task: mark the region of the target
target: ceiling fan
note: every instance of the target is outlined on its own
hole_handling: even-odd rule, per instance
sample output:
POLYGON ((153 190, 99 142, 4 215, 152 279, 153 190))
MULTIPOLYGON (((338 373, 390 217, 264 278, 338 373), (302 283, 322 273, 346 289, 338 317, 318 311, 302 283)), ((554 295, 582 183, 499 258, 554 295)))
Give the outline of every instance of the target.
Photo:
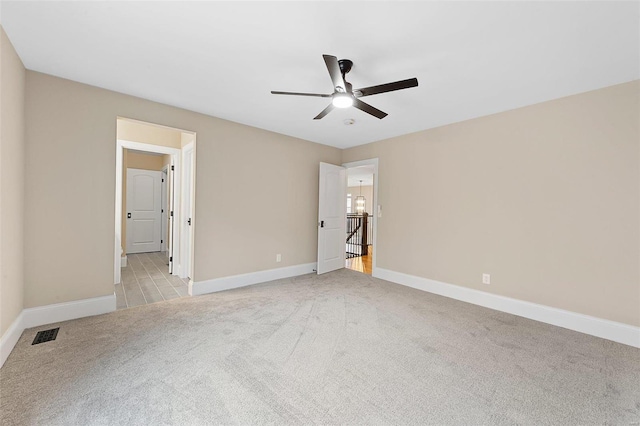
POLYGON ((385 118, 388 114, 360 100, 361 97, 399 90, 418 86, 418 82, 417 78, 408 79, 359 89, 352 89, 352 84, 345 80, 346 74, 351 70, 353 63, 351 60, 345 59, 338 60, 335 56, 327 55, 323 55, 324 60, 334 86, 334 92, 330 94, 302 93, 296 92, 271 91, 272 94, 285 95, 308 96, 315 97, 332 98, 332 102, 313 119, 316 120, 321 119, 335 108, 347 108, 352 106, 380 119, 385 118))

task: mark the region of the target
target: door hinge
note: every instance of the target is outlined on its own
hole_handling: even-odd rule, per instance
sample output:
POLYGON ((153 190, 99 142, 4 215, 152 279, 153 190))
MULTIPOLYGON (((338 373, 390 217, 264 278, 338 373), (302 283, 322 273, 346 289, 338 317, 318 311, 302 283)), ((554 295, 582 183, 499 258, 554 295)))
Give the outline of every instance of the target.
POLYGON ((174 171, 174 165, 172 165, 171 168, 172 171, 174 171))
POLYGON ((161 213, 164 213, 164 211, 165 210, 161 209, 161 213))
POLYGON ((161 182, 164 182, 164 179, 161 179, 161 182))
POLYGON ((190 227, 191 225, 191 218, 189 218, 187 222, 190 227))
POLYGON ((173 217, 174 214, 172 210, 170 213, 171 218, 172 217, 173 217))
POLYGON ((161 243, 162 245, 163 241, 161 238, 161 243))
POLYGON ((169 259, 170 262, 172 262, 172 255, 169 259))

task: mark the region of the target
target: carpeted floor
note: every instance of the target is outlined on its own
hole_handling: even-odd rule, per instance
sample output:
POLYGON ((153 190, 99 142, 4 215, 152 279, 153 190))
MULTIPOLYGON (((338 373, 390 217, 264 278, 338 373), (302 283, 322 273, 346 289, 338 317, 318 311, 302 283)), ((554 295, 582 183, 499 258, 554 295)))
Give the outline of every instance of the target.
POLYGON ((25 425, 298 424, 540 424, 577 425, 606 424, 627 425, 640 423, 640 350, 593 337, 396 285, 346 269, 321 276, 309 275, 203 296, 175 300, 118 311, 110 314, 61 323, 57 341, 30 346, 36 332, 49 326, 27 329, 0 372, 0 404, 2 425, 25 425))

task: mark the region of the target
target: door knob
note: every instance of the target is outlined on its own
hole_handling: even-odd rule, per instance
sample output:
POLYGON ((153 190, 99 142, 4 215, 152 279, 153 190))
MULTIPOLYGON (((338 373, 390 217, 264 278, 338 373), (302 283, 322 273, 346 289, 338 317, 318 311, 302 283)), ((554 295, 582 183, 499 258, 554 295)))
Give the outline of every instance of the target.
POLYGON ((127 213, 127 218, 131 219, 129 218, 131 218, 131 213, 127 213))

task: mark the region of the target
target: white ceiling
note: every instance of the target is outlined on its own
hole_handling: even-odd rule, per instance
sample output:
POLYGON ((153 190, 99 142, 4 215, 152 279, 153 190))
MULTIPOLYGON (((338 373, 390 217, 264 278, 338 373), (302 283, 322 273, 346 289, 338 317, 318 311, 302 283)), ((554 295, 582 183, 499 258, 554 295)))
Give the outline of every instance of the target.
POLYGON ((369 165, 363 166, 355 167, 347 169, 347 173, 348 187, 359 187, 361 183, 363 186, 369 186, 373 185, 374 171, 374 166, 369 165))
POLYGON ((34 70, 176 106, 324 144, 344 148, 519 107, 640 78, 639 2, 626 2, 178 2, 20 2, 2 1, 1 22, 27 68, 34 70), (322 53, 353 60, 354 66, 347 78, 357 88, 414 77, 420 81, 417 88, 372 96, 362 99, 390 114, 381 121, 356 109, 336 110, 320 121, 311 119, 329 104, 327 99, 270 95, 271 90, 331 93, 332 85, 322 58, 322 53), (352 126, 343 125, 348 117, 356 120, 352 126))

